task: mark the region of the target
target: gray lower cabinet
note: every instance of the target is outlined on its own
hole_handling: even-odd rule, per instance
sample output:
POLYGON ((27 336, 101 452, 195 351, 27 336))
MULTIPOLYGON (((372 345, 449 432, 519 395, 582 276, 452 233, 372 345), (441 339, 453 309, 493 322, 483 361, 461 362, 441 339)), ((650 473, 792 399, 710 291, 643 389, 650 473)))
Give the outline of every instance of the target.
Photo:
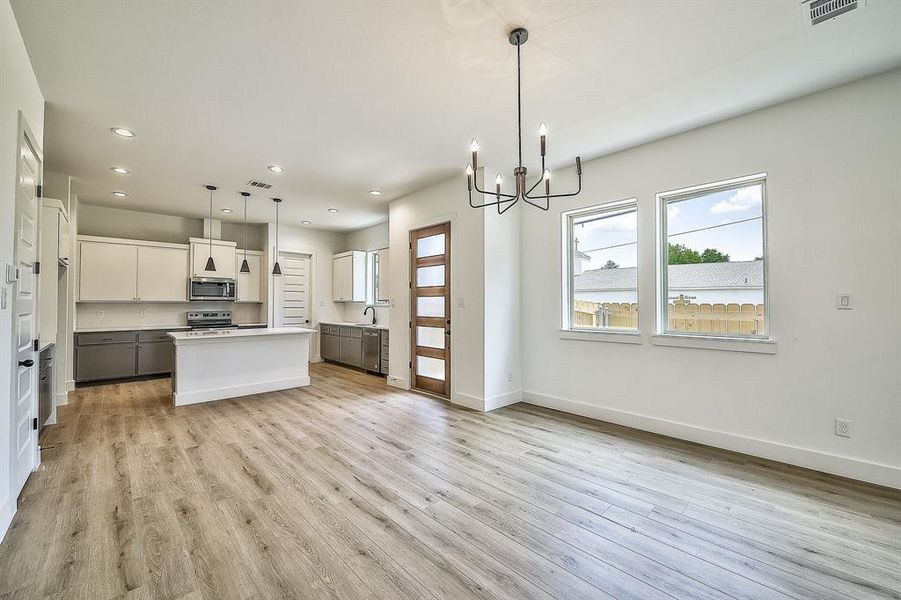
POLYGON ((321 354, 322 358, 327 360, 338 361, 340 356, 339 345, 339 336, 337 335, 325 334, 321 336, 321 354))
POLYGON ((136 358, 137 346, 132 333, 132 341, 128 343, 101 343, 89 345, 78 345, 76 349, 75 372, 75 380, 78 382, 132 377, 137 375, 137 363, 136 358))
POLYGON ((88 333, 75 334, 75 381, 80 382, 126 378, 144 375, 168 374, 172 372, 174 360, 174 347, 165 330, 133 331, 88 333))
POLYGON ((339 339, 339 362, 358 368, 362 366, 362 337, 345 336, 341 335, 339 339))
POLYGON ((171 373, 173 362, 173 343, 166 341, 155 341, 153 342, 143 342, 138 344, 137 349, 137 367, 138 375, 145 375, 171 373))

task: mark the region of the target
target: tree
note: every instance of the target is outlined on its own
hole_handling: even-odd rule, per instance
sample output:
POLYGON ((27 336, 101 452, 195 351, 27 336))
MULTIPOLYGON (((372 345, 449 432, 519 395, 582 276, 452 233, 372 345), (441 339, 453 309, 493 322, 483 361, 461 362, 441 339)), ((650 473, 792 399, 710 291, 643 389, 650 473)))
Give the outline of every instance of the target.
POLYGON ((701 262, 706 263, 729 262, 730 260, 729 254, 724 253, 712 248, 706 248, 701 255, 701 262))
POLYGON ((701 253, 685 245, 668 243, 668 264, 672 265, 681 264, 713 263, 730 261, 729 255, 713 248, 707 248, 701 253))
POLYGON ((605 264, 603 268, 606 269, 614 269, 618 268, 619 265, 612 260, 608 260, 605 264))
POLYGON ((697 251, 682 244, 678 244, 668 243, 668 264, 672 265, 681 264, 693 264, 701 262, 701 256, 697 251))

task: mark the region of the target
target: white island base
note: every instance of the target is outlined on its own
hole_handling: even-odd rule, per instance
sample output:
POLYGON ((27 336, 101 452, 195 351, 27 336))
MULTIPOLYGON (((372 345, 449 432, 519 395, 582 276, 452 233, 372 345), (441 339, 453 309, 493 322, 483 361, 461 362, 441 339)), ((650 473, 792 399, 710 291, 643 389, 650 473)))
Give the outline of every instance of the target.
POLYGON ((175 349, 175 364, 172 377, 173 399, 176 406, 193 404, 309 385, 310 338, 315 331, 311 329, 283 327, 262 329, 236 329, 170 332, 175 349))

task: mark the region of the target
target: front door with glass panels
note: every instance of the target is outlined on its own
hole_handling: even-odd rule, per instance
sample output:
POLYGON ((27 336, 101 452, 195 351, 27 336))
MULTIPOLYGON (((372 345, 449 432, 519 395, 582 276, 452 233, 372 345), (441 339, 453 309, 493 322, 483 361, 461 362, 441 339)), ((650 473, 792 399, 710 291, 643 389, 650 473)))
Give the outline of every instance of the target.
POLYGON ((450 223, 444 223, 410 232, 411 275, 411 368, 413 388, 449 398, 451 366, 450 354, 451 332, 450 301, 450 223))

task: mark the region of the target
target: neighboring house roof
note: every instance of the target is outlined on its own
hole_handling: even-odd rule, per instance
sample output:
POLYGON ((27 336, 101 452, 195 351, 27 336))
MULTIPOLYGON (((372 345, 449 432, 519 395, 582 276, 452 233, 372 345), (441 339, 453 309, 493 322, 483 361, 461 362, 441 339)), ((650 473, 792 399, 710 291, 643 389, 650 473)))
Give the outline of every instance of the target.
MULTIPOLYGON (((763 261, 738 261, 733 262, 669 265, 668 281, 670 289, 716 289, 731 288, 746 289, 763 287, 763 261)), ((637 269, 633 268, 596 269, 586 271, 574 277, 574 291, 600 290, 628 290, 637 288, 637 269)))

